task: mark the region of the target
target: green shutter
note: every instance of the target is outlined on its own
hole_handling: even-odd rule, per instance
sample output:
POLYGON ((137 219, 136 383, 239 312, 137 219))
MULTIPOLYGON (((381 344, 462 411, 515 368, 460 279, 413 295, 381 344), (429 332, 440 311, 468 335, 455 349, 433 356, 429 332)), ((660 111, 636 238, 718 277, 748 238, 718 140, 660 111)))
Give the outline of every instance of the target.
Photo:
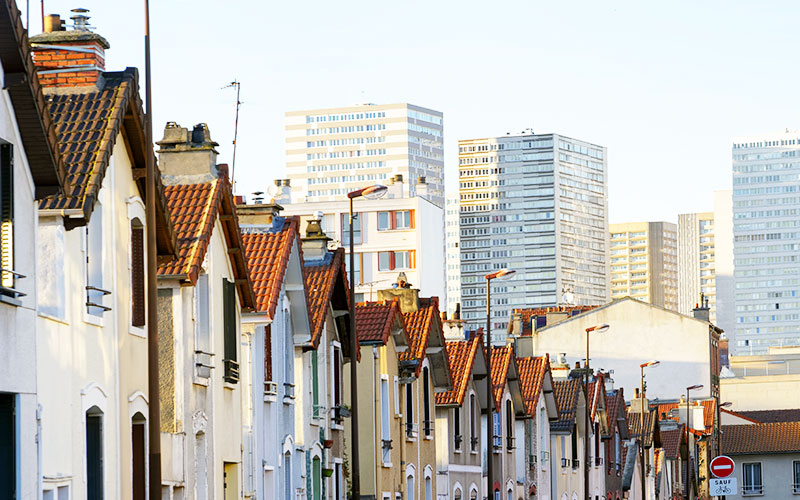
POLYGON ((313 416, 318 419, 319 415, 319 387, 318 364, 318 351, 314 350, 311 354, 312 368, 312 392, 313 412, 313 416))

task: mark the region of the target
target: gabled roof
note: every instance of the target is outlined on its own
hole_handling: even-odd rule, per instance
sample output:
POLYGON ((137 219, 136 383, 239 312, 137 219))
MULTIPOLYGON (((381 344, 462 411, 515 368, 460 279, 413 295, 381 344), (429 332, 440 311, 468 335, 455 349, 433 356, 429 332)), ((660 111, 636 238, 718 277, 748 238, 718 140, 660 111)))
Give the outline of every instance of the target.
POLYGON ((615 390, 607 392, 606 397, 608 408, 607 414, 608 416, 609 429, 612 434, 615 428, 619 430, 622 439, 628 439, 628 429, 627 414, 624 397, 623 390, 624 389, 620 388, 615 390))
POLYGON ((435 394, 435 400, 437 405, 448 406, 462 406, 464 398, 469 381, 472 376, 473 367, 477 356, 482 355, 481 346, 482 336, 476 335, 469 340, 453 341, 447 341, 446 347, 450 372, 453 383, 452 389, 435 394))
POLYGON ((324 259, 304 262, 304 274, 310 319, 311 329, 311 343, 314 348, 318 347, 328 310, 331 305, 337 310, 349 310, 349 292, 344 261, 344 249, 340 247, 334 251, 327 253, 324 259))
POLYGON ((3 0, 0 10, 0 61, 2 65, 4 76, 3 88, 7 91, 12 104, 17 126, 35 187, 35 195, 37 199, 60 193, 67 172, 58 145, 56 130, 41 88, 31 54, 27 31, 23 25, 15 0, 3 0))
POLYGON ((397 337, 405 341, 404 345, 409 345, 399 305, 395 300, 390 302, 371 302, 356 304, 356 331, 359 344, 366 344, 371 343, 385 345, 388 341, 393 329, 398 329, 402 331, 402 335, 397 337))
POLYGON ((274 217, 272 226, 264 231, 248 232, 242 235, 245 255, 256 300, 256 312, 266 313, 270 318, 274 318, 284 277, 294 246, 302 253, 298 231, 299 219, 292 217, 274 217))
POLYGON ((668 430, 662 430, 661 432, 662 448, 665 454, 665 458, 669 460, 675 460, 678 458, 680 451, 680 446, 685 443, 685 428, 683 424, 679 424, 676 429, 668 430))
POLYGON ((641 436, 644 448, 650 448, 654 443, 656 447, 661 447, 660 429, 658 423, 658 415, 656 410, 650 410, 646 413, 641 413, 629 410, 627 415, 630 438, 638 440, 641 436))
POLYGON ((513 345, 509 344, 502 347, 494 347, 492 352, 491 361, 491 377, 493 390, 494 408, 498 408, 502 402, 502 398, 503 392, 510 378, 516 378, 516 366, 514 360, 514 356, 513 345), (509 372, 513 372, 511 377, 509 372))
POLYGON ((438 312, 438 297, 419 298, 419 308, 415 311, 402 314, 409 341, 409 348, 406 352, 400 353, 399 359, 404 360, 416 360, 421 362, 424 357, 432 331, 438 324, 438 331, 441 332, 441 321, 438 312))
POLYGON ((742 455, 788 453, 800 453, 800 422, 777 422, 759 424, 722 426, 721 450, 724 455, 742 455))
POLYGON ((532 335, 534 328, 534 319, 536 323, 535 328, 538 329, 547 326, 547 314, 562 313, 570 317, 574 316, 598 307, 595 305, 577 305, 575 306, 557 306, 541 308, 516 308, 512 310, 511 315, 512 321, 509 321, 508 328, 509 334, 512 330, 515 317, 518 313, 521 321, 521 331, 519 335, 528 336, 532 335))
MULTIPOLYGON (((39 203, 40 210, 46 211, 51 210, 58 214, 69 213, 71 217, 64 219, 68 228, 83 225, 89 220, 114 149, 118 137, 123 131, 128 142, 132 166, 132 172, 142 199, 146 201, 146 155, 154 155, 151 145, 146 144, 142 103, 138 90, 138 71, 133 67, 121 72, 104 72, 98 82, 102 87, 82 87, 73 89, 62 87, 45 89, 45 98, 56 127, 60 151, 66 167, 63 192, 45 197, 39 203)), ((157 243, 159 255, 173 255, 175 241, 161 179, 156 175, 156 221, 157 243)))
POLYGON ((538 403, 540 394, 545 394, 545 398, 549 397, 553 400, 550 405, 545 401, 546 406, 552 406, 552 408, 548 408, 548 413, 553 412, 552 417, 557 419, 558 413, 558 407, 553 394, 553 382, 548 355, 536 357, 517 358, 516 360, 519 373, 522 396, 528 413, 532 417, 536 417, 536 410, 538 403))
POLYGON ((800 421, 800 409, 778 409, 776 410, 760 410, 740 411, 736 412, 739 416, 759 422, 764 423, 789 422, 796 422, 800 421))
POLYGON ((554 383, 554 388, 557 405, 559 409, 559 419, 551 424, 551 431, 570 432, 575 424, 576 413, 578 400, 579 395, 583 393, 583 389, 582 380, 578 378, 573 378, 566 380, 556 380, 554 383))
POLYGON ((212 237, 217 220, 221 221, 224 239, 227 246, 238 294, 244 310, 252 309, 255 305, 253 289, 248 274, 248 268, 242 250, 243 244, 233 204, 233 196, 228 178, 224 171, 222 175, 213 181, 199 184, 178 184, 167 186, 165 190, 171 221, 177 235, 177 244, 176 259, 158 265, 158 275, 162 278, 176 278, 196 284, 198 276, 212 237))
POLYGON ((605 396, 605 390, 604 386, 605 384, 604 375, 601 373, 596 373, 593 381, 589 382, 588 389, 589 408, 591 409, 590 418, 594 419, 598 410, 605 410, 607 407, 607 402, 605 396))

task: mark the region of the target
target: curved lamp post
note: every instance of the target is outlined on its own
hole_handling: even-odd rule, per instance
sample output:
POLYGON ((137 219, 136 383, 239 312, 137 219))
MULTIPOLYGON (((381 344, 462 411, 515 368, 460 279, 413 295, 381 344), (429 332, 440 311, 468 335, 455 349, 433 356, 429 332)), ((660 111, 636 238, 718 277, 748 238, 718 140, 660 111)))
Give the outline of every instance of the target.
POLYGON ((357 371, 358 347, 356 330, 355 307, 354 252, 354 226, 353 199, 363 197, 370 199, 376 199, 385 195, 387 188, 381 185, 374 185, 353 191, 347 194, 349 201, 349 260, 350 268, 349 273, 350 311, 351 355, 350 365, 351 407, 351 427, 352 465, 351 469, 352 473, 351 483, 353 499, 360 499, 360 474, 359 451, 357 385, 357 371))
POLYGON ((491 304, 490 300, 491 294, 491 280, 496 279, 508 279, 517 271, 509 269, 502 269, 486 275, 485 274, 486 286, 486 336, 485 341, 488 371, 487 382, 487 487, 488 491, 487 498, 490 500, 494 500, 494 494, 492 478, 493 476, 493 430, 494 426, 493 403, 493 391, 491 373, 491 359, 492 355, 491 332, 491 304))
MULTIPOLYGON (((641 480, 641 485, 642 491, 641 496, 642 500, 646 500, 646 488, 645 465, 644 461, 645 457, 644 450, 644 432, 645 412, 644 403, 646 400, 645 396, 644 373, 644 369, 648 367, 657 367, 661 362, 657 360, 652 360, 640 365, 640 402, 641 420, 640 418, 641 427, 639 431, 639 446, 640 458, 641 480)), ((646 412, 649 414, 649 405, 646 412)))
POLYGON ((586 337, 586 360, 584 368, 585 375, 584 378, 584 388, 587 399, 587 406, 585 410, 584 429, 584 440, 585 444, 584 449, 584 498, 589 499, 589 453, 590 449, 589 444, 589 414, 591 409, 588 405, 589 390, 588 386, 589 382, 590 365, 589 360, 589 341, 590 333, 598 334, 606 332, 610 328, 608 324, 599 324, 585 329, 586 337))
POLYGON ((701 384, 696 384, 686 388, 686 402, 687 406, 686 421, 687 453, 686 466, 685 499, 689 500, 689 494, 690 472, 689 465, 691 457, 690 446, 690 437, 689 433, 690 421, 690 396, 689 394, 691 390, 697 390, 705 387, 701 384))

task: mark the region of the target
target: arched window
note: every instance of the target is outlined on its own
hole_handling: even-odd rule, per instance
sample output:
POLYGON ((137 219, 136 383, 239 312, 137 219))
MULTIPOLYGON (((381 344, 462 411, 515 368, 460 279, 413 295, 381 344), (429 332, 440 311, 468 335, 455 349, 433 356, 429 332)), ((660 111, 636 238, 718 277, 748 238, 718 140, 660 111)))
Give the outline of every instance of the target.
POLYGON ((291 453, 287 451, 284 455, 284 461, 283 465, 284 471, 284 483, 285 487, 284 494, 284 500, 293 500, 292 489, 292 480, 291 453))
POLYGON ((314 500, 321 500, 322 476, 321 461, 319 456, 315 456, 312 461, 312 487, 313 491, 312 498, 314 500))
POLYGON ((146 459, 147 455, 146 444, 146 420, 143 414, 137 411, 132 418, 132 496, 133 500, 146 500, 147 483, 146 466, 146 459))
POLYGON ((103 430, 103 413, 97 406, 93 406, 86 411, 85 419, 86 451, 86 484, 87 500, 103 500, 104 496, 104 472, 103 467, 104 453, 103 430))
POLYGON ((462 500, 462 493, 460 488, 458 487, 457 486, 454 490, 453 496, 453 500, 462 500))
POLYGON ((406 500, 414 500, 415 496, 415 482, 413 474, 409 473, 406 479, 406 500))

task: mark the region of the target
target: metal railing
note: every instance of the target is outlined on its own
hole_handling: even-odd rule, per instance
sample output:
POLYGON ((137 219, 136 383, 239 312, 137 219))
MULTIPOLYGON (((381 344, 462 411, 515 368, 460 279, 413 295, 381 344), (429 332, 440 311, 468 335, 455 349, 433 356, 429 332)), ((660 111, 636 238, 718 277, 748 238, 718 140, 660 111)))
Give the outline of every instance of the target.
POLYGON ((293 383, 284 382, 283 384, 284 390, 284 397, 290 398, 293 399, 295 398, 295 387, 293 383))
POLYGON ((567 458, 562 458, 561 461, 561 467, 564 468, 568 468, 570 465, 570 460, 567 458))
POLYGON ((744 484, 742 488, 742 496, 751 495, 763 495, 763 484, 744 484))
POLYGON ((312 405, 312 418, 317 419, 319 419, 324 412, 325 410, 325 406, 317 404, 318 405, 312 405))
POLYGON ((503 446, 502 443, 502 436, 497 435, 493 435, 493 448, 495 452, 499 452, 500 449, 501 451, 503 446))
POLYGON ((471 437, 470 440, 471 451, 477 451, 478 446, 479 442, 479 438, 477 437, 471 437))
POLYGON ((800 494, 800 483, 793 483, 792 488, 793 493, 796 494, 800 494))
POLYGON ((22 279, 26 278, 26 276, 13 270, 0 267, 0 277, 5 278, 5 273, 9 274, 13 276, 12 283, 10 287, 0 286, 0 294, 8 296, 15 298, 26 296, 26 294, 15 289, 16 283, 16 279, 22 279))
POLYGON ((573 459, 572 462, 572 468, 574 469, 578 469, 580 466, 580 460, 578 459, 573 459))
POLYGON ((412 438, 417 438, 418 436, 418 424, 411 422, 407 422, 406 421, 405 426, 406 437, 411 439, 412 438))
POLYGON ((278 388, 277 383, 270 381, 265 381, 264 384, 264 394, 267 395, 277 395, 278 388))
POLYGON ((463 436, 457 434, 455 435, 454 436, 454 449, 457 450, 461 450, 462 446, 461 445, 463 440, 463 436))
POLYGON ((232 383, 238 383, 239 379, 239 365, 237 361, 228 359, 224 359, 224 378, 225 382, 232 383))
POLYGON ((93 307, 98 308, 102 310, 102 312, 106 312, 111 310, 111 308, 97 303, 92 301, 91 292, 98 292, 102 294, 101 301, 104 296, 112 294, 110 293, 112 292, 101 288, 89 285, 85 287, 87 294, 87 299, 86 303, 87 309, 93 307))
POLYGON ((506 441, 506 447, 508 451, 515 449, 515 438, 511 436, 507 436, 506 441))
POLYGON ((603 457, 595 457, 595 466, 598 467, 602 466, 604 462, 603 457))
POLYGON ((423 430, 425 437, 429 437, 433 434, 434 430, 434 427, 435 421, 426 420, 424 421, 423 422, 423 430))

